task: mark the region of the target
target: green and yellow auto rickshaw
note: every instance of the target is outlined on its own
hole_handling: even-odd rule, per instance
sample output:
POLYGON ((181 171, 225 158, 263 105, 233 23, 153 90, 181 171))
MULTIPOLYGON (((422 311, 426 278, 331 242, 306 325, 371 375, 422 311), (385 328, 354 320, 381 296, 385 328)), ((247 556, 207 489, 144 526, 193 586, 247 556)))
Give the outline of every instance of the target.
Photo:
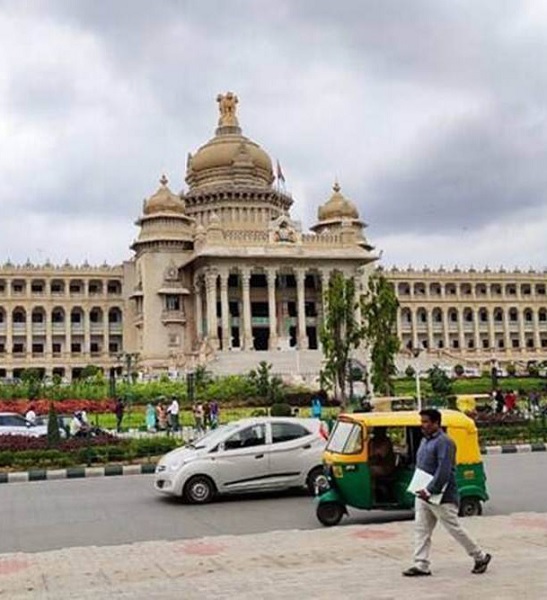
MULTIPOLYGON (((348 506, 360 509, 402 510, 414 508, 415 495, 407 491, 415 469, 416 455, 422 436, 419 411, 400 411, 344 414, 338 418, 331 433, 323 458, 326 475, 316 488, 317 516, 322 525, 330 526, 338 524, 347 510, 348 506), (386 477, 373 477, 370 461, 371 442, 375 435, 375 429, 383 431, 392 445, 394 460, 392 472, 386 477)), ((486 479, 480 452, 477 429, 474 421, 462 413, 454 410, 442 410, 442 427, 456 445, 456 476, 460 498, 460 515, 465 516, 481 515, 482 503, 487 500, 486 479)))

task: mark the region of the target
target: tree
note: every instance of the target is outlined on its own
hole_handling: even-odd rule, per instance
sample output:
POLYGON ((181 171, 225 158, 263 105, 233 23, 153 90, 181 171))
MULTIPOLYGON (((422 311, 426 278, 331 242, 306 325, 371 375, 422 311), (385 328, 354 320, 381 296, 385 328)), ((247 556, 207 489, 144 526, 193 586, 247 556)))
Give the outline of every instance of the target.
POLYGON ((271 374, 272 365, 262 360, 257 367, 249 372, 249 379, 255 387, 257 395, 272 402, 277 402, 282 395, 282 382, 280 378, 271 374))
POLYGON ((508 363, 506 367, 506 371, 508 376, 513 377, 516 375, 516 365, 513 363, 508 363))
POLYGON ((394 288, 381 271, 377 271, 369 278, 368 289, 362 303, 362 311, 364 322, 364 336, 370 349, 371 371, 371 378, 374 389, 384 395, 394 395, 393 377, 396 373, 395 358, 401 344, 396 333, 397 310, 399 305, 394 288))
POLYGON ((326 306, 323 325, 320 336, 325 362, 322 379, 330 389, 334 389, 335 395, 339 394, 342 408, 346 406, 347 397, 346 388, 350 363, 351 352, 359 346, 364 334, 363 329, 356 319, 356 308, 357 310, 355 283, 352 277, 347 278, 340 272, 335 272, 331 277, 324 298, 326 306))
POLYGON ((430 382, 433 394, 444 400, 452 393, 452 383, 449 377, 438 365, 434 365, 428 372, 430 382))
POLYGON ((86 379, 90 379, 96 377, 99 373, 103 373, 102 372, 101 368, 96 365, 90 364, 89 364, 82 369, 80 376, 80 378, 86 380, 86 379))
POLYGON ((53 402, 51 402, 49 406, 48 418, 47 427, 47 442, 49 447, 57 447, 60 441, 60 436, 58 416, 53 402))
POLYGON ((21 374, 21 381, 25 384, 26 388, 26 395, 29 400, 35 400, 39 398, 41 394, 42 388, 42 373, 38 369, 34 368, 29 368, 23 370, 21 374))

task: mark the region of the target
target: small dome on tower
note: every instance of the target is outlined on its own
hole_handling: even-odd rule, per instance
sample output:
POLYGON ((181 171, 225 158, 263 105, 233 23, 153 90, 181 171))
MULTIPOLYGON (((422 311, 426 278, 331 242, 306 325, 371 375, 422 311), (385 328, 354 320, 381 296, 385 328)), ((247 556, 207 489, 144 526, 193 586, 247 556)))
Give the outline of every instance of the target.
POLYGON ((163 174, 160 180, 160 186, 156 192, 145 202, 143 210, 144 214, 147 215, 165 212, 179 213, 184 213, 184 203, 181 198, 172 192, 168 186, 168 178, 163 174))
POLYGON ((323 205, 318 208, 318 217, 319 221, 325 221, 347 219, 358 219, 359 215, 356 206, 343 195, 339 184, 336 181, 333 187, 333 193, 330 199, 323 205))

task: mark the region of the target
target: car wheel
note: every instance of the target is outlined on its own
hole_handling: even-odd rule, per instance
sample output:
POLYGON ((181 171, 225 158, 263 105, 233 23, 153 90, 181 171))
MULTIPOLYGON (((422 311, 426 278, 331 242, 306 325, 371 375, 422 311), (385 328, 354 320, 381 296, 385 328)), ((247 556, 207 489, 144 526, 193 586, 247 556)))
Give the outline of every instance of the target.
POLYGON ((476 497, 466 497, 461 499, 459 507, 459 516, 463 517, 478 516, 482 515, 482 505, 480 499, 476 497))
POLYGON ((198 475, 189 479, 187 483, 185 484, 183 494, 184 499, 190 503, 195 504, 204 504, 209 502, 214 498, 215 492, 215 486, 211 479, 206 476, 198 475))
POLYGON ((317 466, 312 469, 309 473, 306 479, 306 485, 308 492, 312 495, 316 495, 317 484, 325 478, 324 469, 322 466, 317 466))
POLYGON ((316 515, 319 521, 326 526, 334 526, 338 524, 342 518, 345 512, 344 506, 337 502, 322 502, 317 506, 316 515))

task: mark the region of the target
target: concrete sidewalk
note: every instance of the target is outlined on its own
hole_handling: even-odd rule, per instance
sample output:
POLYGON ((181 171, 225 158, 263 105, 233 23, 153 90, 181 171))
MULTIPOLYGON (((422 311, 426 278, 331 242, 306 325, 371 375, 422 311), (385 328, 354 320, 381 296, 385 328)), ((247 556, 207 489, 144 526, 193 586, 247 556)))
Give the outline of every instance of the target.
MULTIPOLYGON (((182 598, 186 600, 216 598, 259 599, 332 599, 338 597, 353 599, 381 599, 418 598, 423 599, 462 598, 538 600, 547 597, 547 514, 523 513, 506 516, 464 519, 465 526, 494 557, 487 574, 471 575, 472 562, 442 529, 435 531, 433 547, 433 577, 410 579, 401 577, 401 570, 411 564, 412 521, 366 526, 348 526, 308 531, 290 531, 241 536, 225 536, 175 542, 147 542, 121 546, 76 548, 30 554, 0 554, 0 599, 42 598, 51 600, 105 598, 157 599, 182 598)), ((207 507, 203 507, 205 519, 207 507)))

